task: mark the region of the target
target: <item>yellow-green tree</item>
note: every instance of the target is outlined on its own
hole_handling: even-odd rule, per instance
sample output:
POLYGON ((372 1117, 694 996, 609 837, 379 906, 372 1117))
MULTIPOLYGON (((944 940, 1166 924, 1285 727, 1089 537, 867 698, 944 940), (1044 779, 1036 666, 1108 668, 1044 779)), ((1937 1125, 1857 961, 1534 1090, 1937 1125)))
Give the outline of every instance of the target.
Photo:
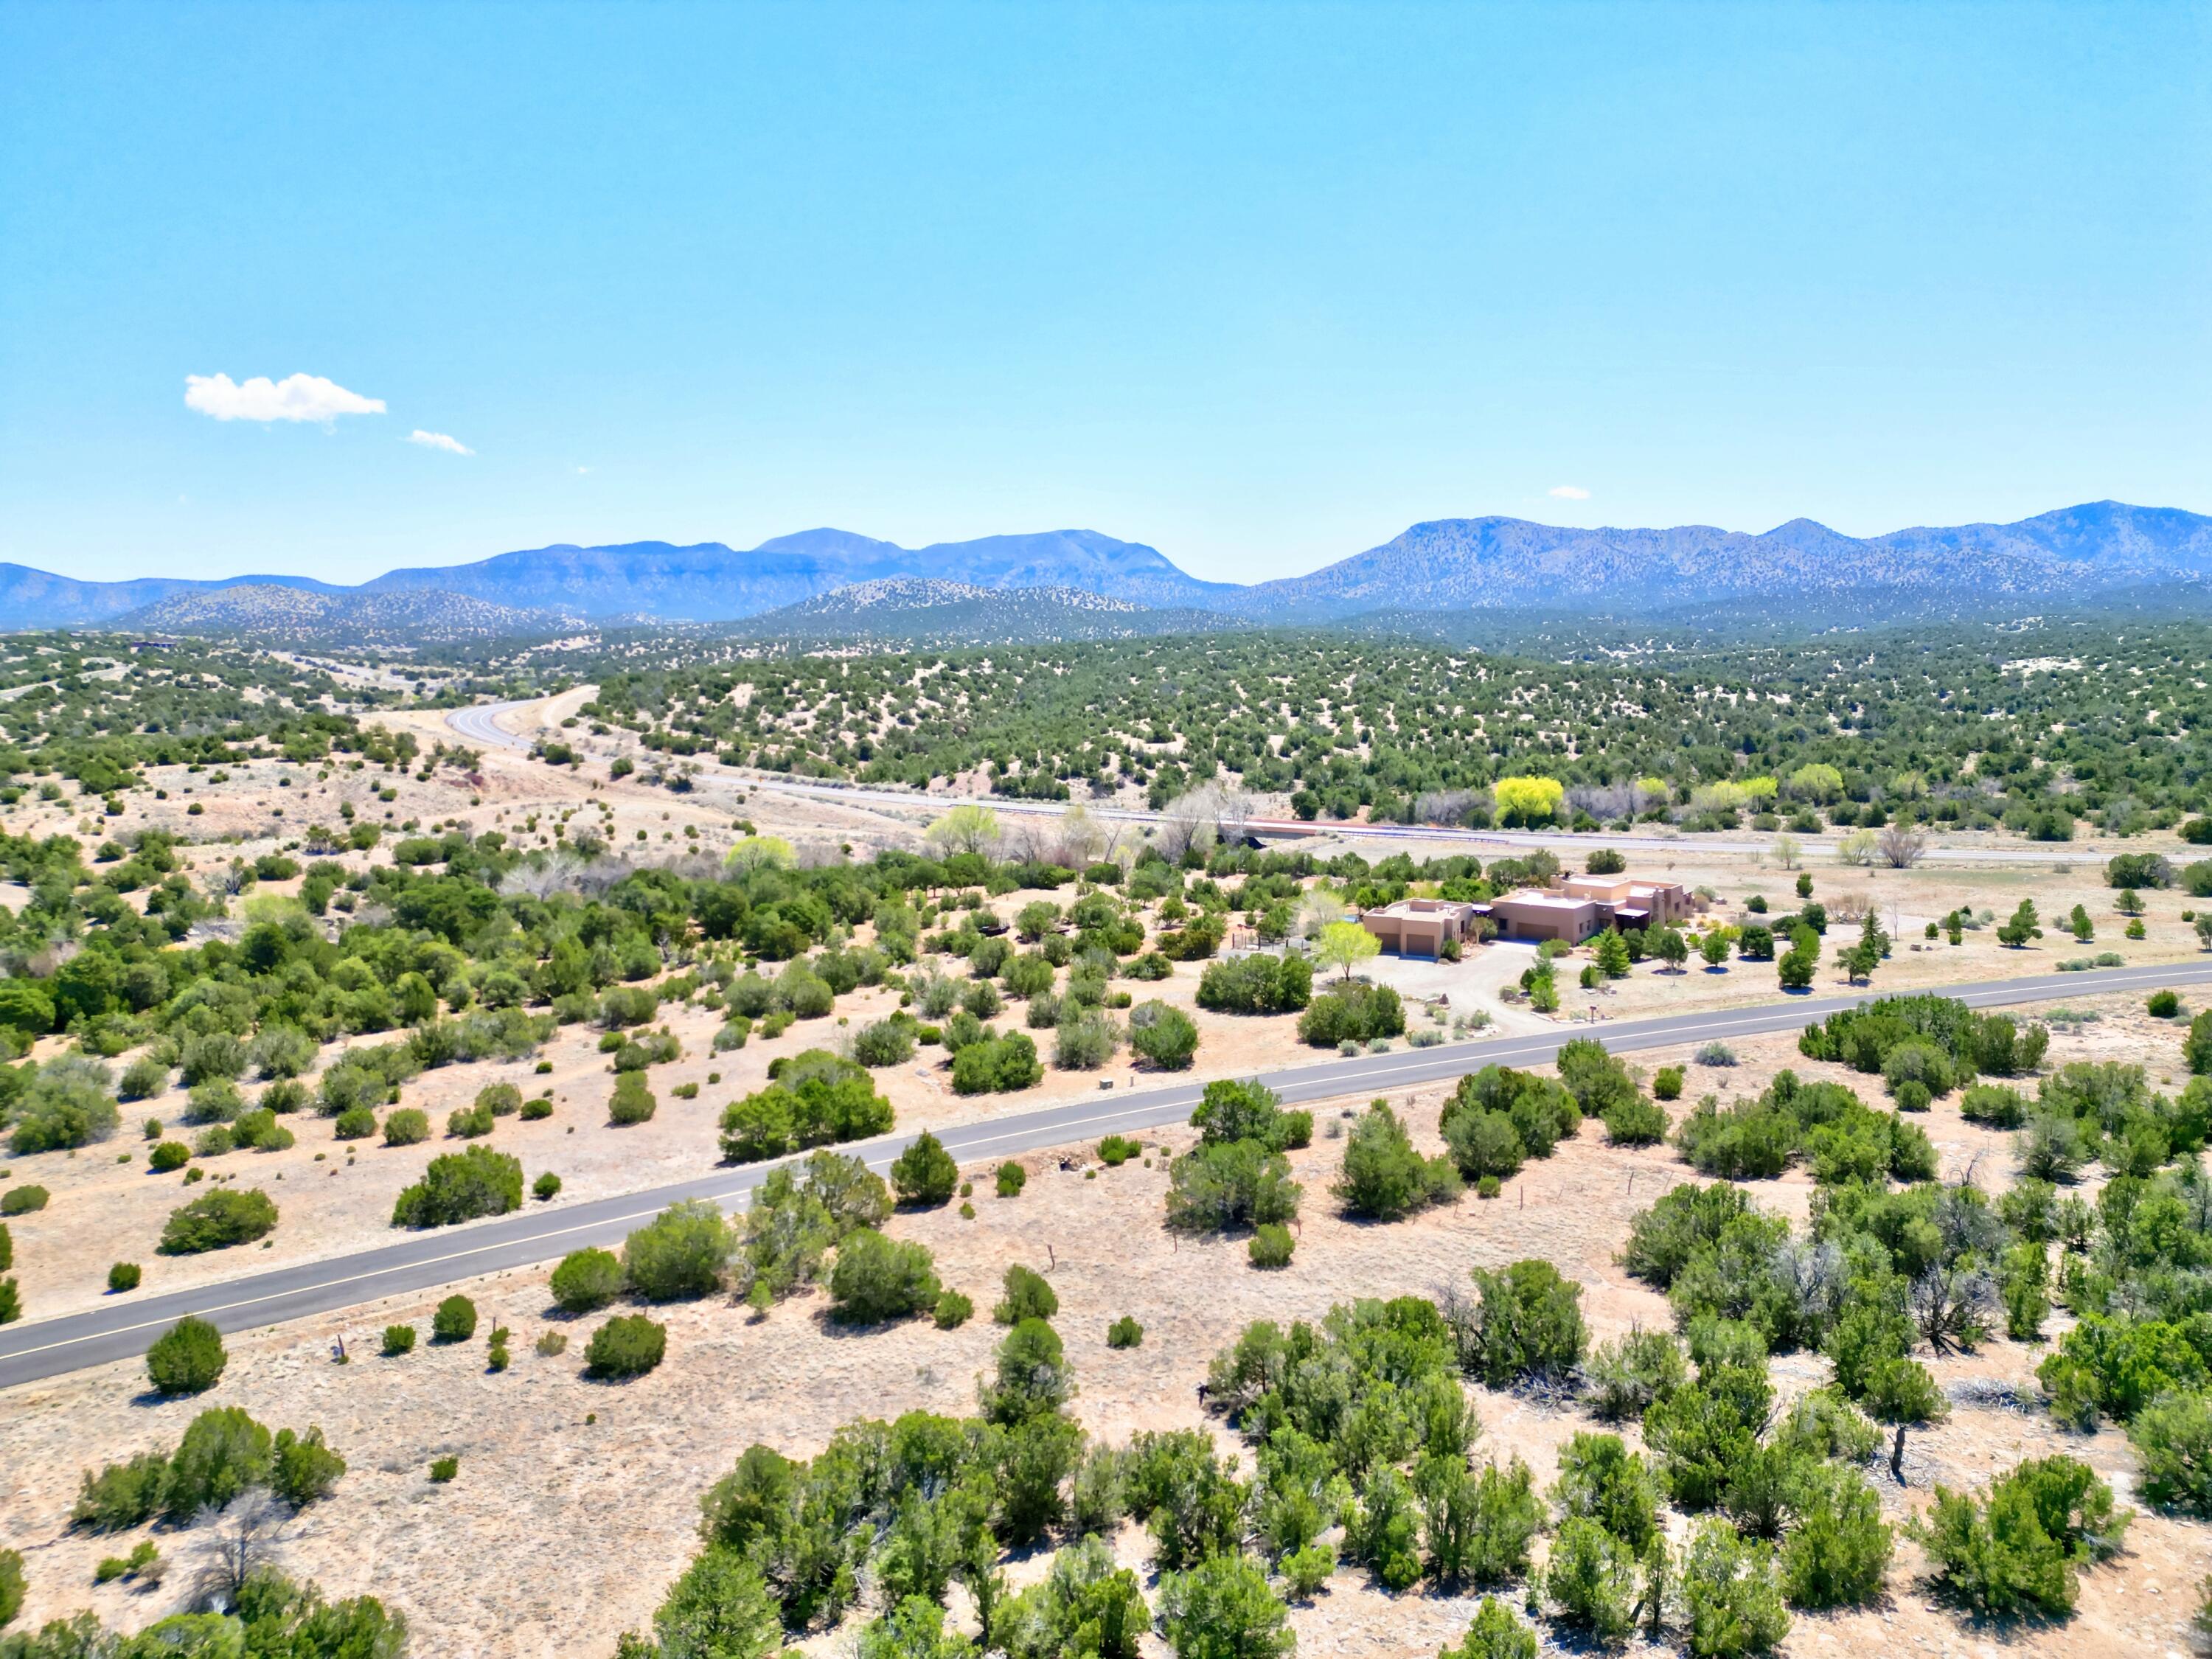
POLYGON ((725 867, 734 872, 749 873, 768 867, 789 868, 796 860, 791 843, 781 837, 771 836, 750 836, 734 844, 725 856, 725 867))
POLYGON ((955 806, 928 827, 924 837, 944 854, 986 854, 997 844, 1001 832, 998 816, 993 809, 972 802, 955 806))
POLYGON ((1357 921, 1334 921, 1323 925, 1316 945, 1316 958, 1325 967, 1336 967, 1347 978, 1352 967, 1378 956, 1381 947, 1378 939, 1364 926, 1357 921))
POLYGON ((1558 781, 1546 776, 1500 778, 1493 787, 1493 796, 1500 822, 1510 826, 1547 823, 1557 820, 1564 798, 1564 786, 1558 781))

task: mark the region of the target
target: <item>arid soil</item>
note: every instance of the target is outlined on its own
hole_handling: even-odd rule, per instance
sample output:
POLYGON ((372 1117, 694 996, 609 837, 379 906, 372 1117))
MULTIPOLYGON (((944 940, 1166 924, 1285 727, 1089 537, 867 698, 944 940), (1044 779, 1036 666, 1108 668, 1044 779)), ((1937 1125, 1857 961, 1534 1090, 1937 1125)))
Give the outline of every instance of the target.
MULTIPOLYGON (((617 1631, 642 1623, 693 1547, 697 1494, 756 1439, 804 1455, 852 1416, 969 1408, 997 1334, 985 1316, 951 1334, 920 1323, 844 1333, 823 1320, 819 1297, 787 1302, 761 1322, 724 1297, 669 1309, 670 1358, 650 1376, 619 1388, 583 1380, 580 1349, 597 1318, 568 1322, 551 1311, 543 1268, 463 1284, 483 1312, 474 1342, 380 1358, 374 1334, 390 1322, 427 1327, 432 1293, 234 1339, 222 1383, 199 1402, 151 1401, 136 1364, 115 1364, 0 1395, 0 1534, 27 1555, 33 1620, 86 1604, 129 1624, 165 1611, 169 1593, 92 1587, 93 1563, 133 1541, 72 1534, 65 1522, 81 1468, 172 1441, 206 1403, 242 1404, 270 1425, 320 1424, 352 1464, 334 1497, 301 1516, 288 1558, 336 1595, 374 1590, 406 1610, 421 1653, 526 1656, 605 1652, 617 1631), (516 1333, 512 1370, 486 1370, 483 1334, 503 1322, 516 1333), (427 1463, 445 1454, 460 1458, 459 1479, 434 1488, 427 1463), (541 1357, 532 1345, 549 1330, 574 1338, 564 1354, 541 1357)), ((1286 1272, 1253 1271, 1239 1243, 1179 1243, 1160 1226, 1164 1159, 1103 1170, 1085 1148, 1027 1159, 1033 1177, 1021 1198, 996 1200, 981 1169, 973 1222, 948 1208, 898 1218, 893 1231, 930 1245, 945 1279, 987 1305, 1009 1262, 1047 1269, 1063 1304, 1058 1320, 1082 1387, 1073 1410, 1092 1433, 1116 1441, 1139 1429, 1210 1424, 1194 1392, 1209 1357, 1251 1319, 1311 1317, 1352 1297, 1433 1292, 1474 1267, 1540 1255, 1579 1281, 1594 1340, 1668 1320, 1664 1299, 1625 1277, 1613 1258, 1633 1212, 1688 1173, 1668 1148, 1612 1149, 1595 1124, 1488 1201, 1475 1199, 1392 1226, 1348 1223, 1328 1200, 1348 1100, 1325 1110, 1313 1147, 1293 1157, 1308 1195, 1297 1255, 1286 1272), (1108 1350, 1104 1326, 1127 1313, 1146 1328, 1140 1348, 1108 1350)), ((2212 1560, 2205 1528, 2142 1513, 2119 1559, 2084 1573, 2080 1613, 2064 1626, 1980 1630, 1929 1599, 1912 1547, 1901 1542, 1886 1603, 1850 1615, 1798 1618, 1789 1653, 2117 1654, 2180 1651, 2196 1583, 2212 1560)), ((1971 1486, 2029 1455, 2062 1449, 2087 1459, 2127 1497, 2133 1461, 2123 1436, 2061 1434, 2033 1403, 2039 1347, 1999 1341, 1931 1367, 1948 1389, 1977 1385, 1944 1425, 1911 1435, 1904 1488, 1875 1474, 1893 1519, 1923 1504, 1935 1481, 1971 1486)), ((1386 1597, 1349 1569, 1294 1616, 1303 1652, 1424 1659, 1464 1629, 1471 1602, 1417 1594, 1386 1597)), ((2052 1059, 2123 1058, 2178 1076, 2179 1031, 2116 997, 2081 1006, 2100 1019, 2059 1033, 2052 1059)), ((1547 1481, 1558 1444, 1589 1420, 1580 1409, 1484 1391, 1478 1401, 1487 1449, 1525 1457, 1547 1481)), ((1868 1079, 1805 1061, 1780 1038, 1741 1044, 1734 1068, 1692 1067, 1689 1092, 1754 1093, 1780 1065, 1865 1087, 1868 1079)), ((1923 1119, 1952 1178, 1968 1171, 1993 1189, 2009 1176, 2005 1138, 1967 1125, 1942 1102, 1923 1119)), ((1802 1221, 1812 1189, 1796 1176, 1753 1187, 1759 1200, 1802 1221)), ((1443 1089, 1394 1096, 1431 1148, 1443 1089)), ((1818 1384, 1825 1363, 1794 1355, 1774 1366, 1784 1394, 1818 1384)), ((335 1226, 374 1231, 374 1204, 335 1204, 335 1226)), ((155 1534, 165 1553, 185 1565, 199 1546, 191 1534, 155 1534)), ((1145 1540, 1130 1532, 1120 1542, 1133 1564, 1145 1559, 1145 1540)), ((1644 1068, 1692 1058, 1656 1051, 1636 1057, 1644 1068)), ((517 1127, 568 1140, 559 1115, 547 1124, 517 1127)), ((827 1654, 848 1639, 832 1633, 806 1644, 827 1654)), ((1147 1143, 1186 1145, 1182 1131, 1147 1143)))

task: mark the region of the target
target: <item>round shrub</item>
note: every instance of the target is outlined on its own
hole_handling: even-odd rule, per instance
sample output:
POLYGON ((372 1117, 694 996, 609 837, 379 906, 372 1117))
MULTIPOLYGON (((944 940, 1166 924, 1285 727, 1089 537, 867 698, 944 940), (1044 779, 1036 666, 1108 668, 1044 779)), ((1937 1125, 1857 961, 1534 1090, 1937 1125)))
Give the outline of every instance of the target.
POLYGON ((1109 1347, 1114 1349, 1133 1348, 1140 1345, 1143 1339, 1143 1328, 1133 1316, 1126 1316, 1109 1323, 1105 1338, 1109 1347))
POLYGON ((958 1182, 957 1165, 935 1135, 925 1130, 893 1163, 890 1172, 892 1188, 900 1205, 933 1207, 949 1201, 958 1182))
POLYGON ((139 1264, 118 1261, 112 1265, 107 1274, 107 1288, 111 1293, 120 1293, 136 1290, 142 1284, 143 1273, 139 1264))
POLYGON ((1279 1224, 1269 1223, 1258 1226, 1248 1244, 1248 1258, 1254 1267, 1276 1270, 1290 1264, 1295 1248, 1295 1242, 1288 1229, 1279 1224))
POLYGON ((1018 1197, 1025 1187, 1027 1178, 1026 1169, 1019 1163, 1010 1160, 1002 1164, 996 1171, 996 1192, 1000 1198, 1018 1197))
POLYGON ((398 1357, 410 1352, 416 1344, 416 1331, 411 1325, 395 1324, 386 1327, 382 1334, 382 1354, 386 1357, 398 1357))
POLYGON ((532 1184, 532 1190, 539 1201, 549 1201, 557 1195, 563 1187, 562 1178, 552 1171, 542 1172, 532 1184))
POLYGON ((1004 1277, 1004 1297, 993 1310, 994 1322, 1009 1327, 1029 1318, 1049 1320, 1059 1311, 1058 1297, 1048 1280, 1033 1270, 1019 1264, 1009 1267, 1004 1277))
POLYGON ((1497 1198, 1501 1191, 1501 1182, 1496 1174, 1485 1174, 1477 1180, 1475 1188, 1478 1198, 1486 1200, 1497 1198))
POLYGON ((2160 1018, 2172 1018, 2180 1012, 2180 1002, 2178 993, 2171 989, 2161 989, 2153 993, 2148 997, 2146 1004, 2147 1012, 2151 1017, 2160 1018))
POLYGON ((40 1185, 31 1184, 9 1188, 0 1198, 0 1216, 12 1217, 43 1211, 50 1200, 49 1190, 40 1185))
POLYGON ((190 1160, 190 1149, 184 1143, 174 1141, 162 1141, 154 1146, 149 1154, 149 1167, 155 1173, 168 1173, 181 1168, 190 1160))
POLYGON ((454 1294, 442 1300, 434 1310, 432 1325, 434 1340, 441 1343, 455 1343, 467 1340, 473 1335, 477 1322, 477 1313, 474 1303, 465 1296, 454 1294))
POLYGON ((553 1112, 553 1103, 550 1098, 538 1097, 524 1102, 520 1109, 519 1116, 522 1121, 537 1121, 550 1118, 553 1112))
POLYGON ((506 1213, 522 1206, 523 1179, 520 1160, 483 1146, 472 1146, 461 1152, 441 1155, 431 1161, 422 1181, 403 1189, 393 1206, 392 1225, 422 1229, 452 1224, 479 1217, 506 1213))
POLYGON ((240 1407, 217 1407, 201 1412, 188 1426, 173 1455, 163 1486, 162 1504, 165 1517, 173 1522, 188 1521, 204 1508, 225 1506, 248 1486, 258 1483, 268 1474, 271 1443, 270 1431, 240 1407))
POLYGON ((630 1233, 625 1242, 623 1260, 628 1286, 650 1301, 698 1298, 720 1290, 736 1243, 720 1207, 709 1200, 674 1203, 647 1225, 630 1233))
POLYGON ((1685 1073, 1680 1066, 1662 1066, 1654 1076, 1651 1091, 1654 1097, 1660 1101, 1674 1101, 1681 1096, 1685 1082, 1685 1073))
POLYGON ((614 1379, 635 1377, 653 1370, 665 1356, 666 1327, 642 1315, 614 1316, 595 1332, 586 1349, 587 1372, 595 1377, 614 1379))
MULTIPOLYGON (((384 1143, 389 1146, 402 1146, 420 1144, 430 1137, 430 1124, 427 1114, 419 1109, 404 1108, 389 1113, 384 1126, 384 1143)), ((374 1129, 374 1115, 369 1114, 369 1127, 361 1133, 371 1133, 374 1129)), ((356 1109, 366 1112, 366 1108, 356 1109)))
POLYGON ((164 1255, 193 1254, 232 1247, 261 1238, 272 1230, 279 1218, 276 1206, 266 1194, 256 1190, 225 1189, 209 1193, 179 1207, 167 1218, 158 1249, 164 1255))
POLYGON ((848 1236, 838 1247, 830 1280, 832 1316, 847 1323, 873 1324, 908 1317, 936 1307, 941 1291, 930 1252, 922 1245, 894 1241, 871 1229, 860 1228, 848 1236))
POLYGON ((191 1395, 204 1392, 218 1382, 227 1364, 227 1354, 217 1328, 205 1321, 189 1315, 155 1340, 146 1354, 149 1377, 156 1390, 167 1395, 191 1395))
POLYGON ((973 1300, 961 1291, 945 1290, 939 1294, 934 1310, 934 1320, 938 1328, 946 1330, 957 1328, 967 1322, 973 1314, 973 1300))
POLYGON ((613 1302, 622 1292, 624 1277, 621 1261, 612 1252, 601 1249, 589 1248, 574 1251, 565 1256, 551 1274, 550 1288, 555 1302, 564 1311, 575 1315, 593 1311, 613 1302))
POLYGON ((477 1092, 474 1103, 475 1109, 495 1117, 517 1114, 522 1103, 520 1091, 514 1083, 501 1081, 487 1085, 477 1092))
POLYGON ((609 1105, 609 1121, 617 1127, 630 1127, 650 1121, 657 1110, 657 1098, 646 1085, 642 1073, 629 1071, 618 1076, 609 1105))
POLYGON ((1893 1093, 1897 1109, 1903 1112, 1923 1112, 1929 1110, 1933 1099, 1928 1085, 1917 1079, 1909 1079, 1897 1085, 1893 1093))

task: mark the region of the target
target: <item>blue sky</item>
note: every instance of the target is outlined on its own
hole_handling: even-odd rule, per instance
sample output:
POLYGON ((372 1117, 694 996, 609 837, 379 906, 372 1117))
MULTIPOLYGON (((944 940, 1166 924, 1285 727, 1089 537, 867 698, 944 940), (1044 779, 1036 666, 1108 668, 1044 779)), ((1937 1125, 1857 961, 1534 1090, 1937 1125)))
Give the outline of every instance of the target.
POLYGON ((1710 523, 1755 531, 1802 514, 1855 532, 2027 514, 2101 496, 2212 511, 2212 11, 2204 6, 712 6, 104 5, 19 0, 0 9, 0 557, 84 576, 289 570, 343 580, 556 541, 758 539, 828 523, 909 544, 1075 525, 1151 543, 1200 575, 1246 580, 1314 568, 1427 519, 1497 513, 1576 524, 1710 523), (260 419, 289 377, 294 413, 374 400, 383 411, 260 419))

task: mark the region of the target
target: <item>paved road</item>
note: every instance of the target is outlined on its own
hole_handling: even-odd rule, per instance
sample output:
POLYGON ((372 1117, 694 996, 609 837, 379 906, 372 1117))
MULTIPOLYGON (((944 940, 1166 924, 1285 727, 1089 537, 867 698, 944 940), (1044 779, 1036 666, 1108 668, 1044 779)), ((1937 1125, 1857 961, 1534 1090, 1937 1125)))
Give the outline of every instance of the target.
MULTIPOLYGON (((1469 843, 1574 850, 1592 846, 1591 836, 1497 830, 1472 830, 1423 825, 1328 824, 1296 820, 1254 819, 1249 828, 1263 837, 1300 838, 1323 834, 1356 835, 1360 838, 1465 846, 1469 843)), ((806 798, 909 808, 941 808, 958 802, 913 792, 746 773, 739 776, 745 787, 806 798)), ((2094 848, 1966 847, 1933 844, 1925 856, 1933 861, 2046 867, 2066 861, 2100 861, 2106 854, 2094 848)), ((503 729, 493 718, 501 712, 527 706, 520 701, 453 709, 447 717, 453 730, 477 743, 527 752, 534 741, 503 729)), ((1607 844, 1634 848, 1742 854, 1771 854, 1771 839, 1670 838, 1632 833, 1607 838, 1607 844)), ((984 801, 1002 815, 1060 815, 1069 803, 1023 800, 993 796, 984 801)), ((1136 823, 1157 823, 1163 815, 1145 810, 1088 805, 1094 818, 1136 823)), ((1817 837, 1799 838, 1802 850, 1815 854, 1828 843, 1817 837)))
MULTIPOLYGON (((233 1331, 268 1325, 550 1259, 586 1245, 612 1246, 673 1201, 706 1198, 732 1207, 745 1202, 773 1164, 729 1169, 647 1191, 575 1204, 542 1206, 454 1229, 405 1237, 389 1245, 185 1291, 110 1302, 75 1315, 0 1328, 0 1389, 141 1353, 159 1330, 191 1312, 233 1331)), ((1492 1062, 1523 1066, 1546 1063, 1573 1036, 1597 1035, 1610 1050, 1630 1051, 1790 1031, 1866 999, 1857 995, 1793 999, 1735 1011, 1700 1012, 1554 1030, 1485 1042, 1321 1060, 1261 1075, 1287 1103, 1402 1089, 1456 1077, 1492 1062)), ((966 1167, 1028 1152, 1182 1123, 1199 1100, 1203 1085, 1187 1081, 1095 1097, 942 1131, 944 1145, 966 1167)), ((1946 993, 1978 1008, 2212 981, 2212 959, 2191 963, 2017 978, 1946 988, 1946 993)), ((902 1134, 848 1146, 881 1172, 914 1137, 902 1134)))

